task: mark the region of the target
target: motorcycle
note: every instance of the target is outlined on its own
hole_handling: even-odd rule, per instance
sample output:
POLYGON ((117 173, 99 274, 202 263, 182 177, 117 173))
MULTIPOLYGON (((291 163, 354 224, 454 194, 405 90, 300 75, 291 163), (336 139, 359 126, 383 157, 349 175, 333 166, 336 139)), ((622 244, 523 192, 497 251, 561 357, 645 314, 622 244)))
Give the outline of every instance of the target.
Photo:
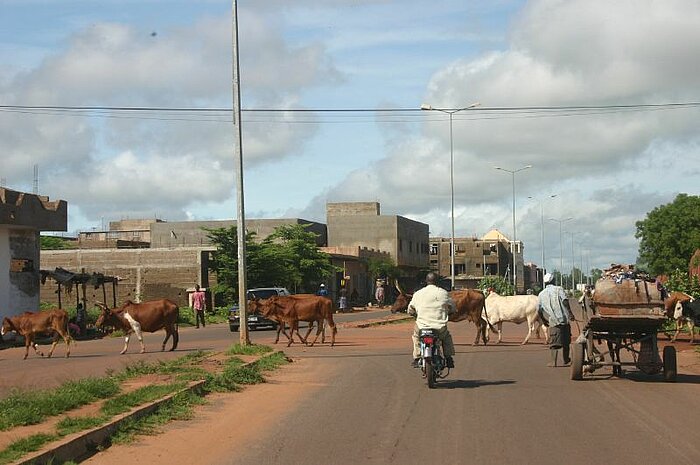
POLYGON ((423 376, 427 381, 428 387, 432 389, 436 387, 437 379, 446 377, 449 373, 449 368, 446 367, 446 361, 442 354, 442 349, 438 334, 438 330, 434 329, 419 329, 420 352, 421 354, 419 365, 423 376), (447 368, 447 373, 443 375, 443 371, 447 368))

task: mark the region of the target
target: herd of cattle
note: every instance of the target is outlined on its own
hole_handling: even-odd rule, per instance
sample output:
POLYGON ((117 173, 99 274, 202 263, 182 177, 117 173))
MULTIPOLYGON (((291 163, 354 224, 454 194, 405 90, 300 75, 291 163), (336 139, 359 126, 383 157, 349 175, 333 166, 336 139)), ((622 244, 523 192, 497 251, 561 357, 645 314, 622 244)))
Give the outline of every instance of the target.
MULTIPOLYGON (((541 331, 548 339, 547 330, 538 313, 538 299, 535 295, 502 296, 490 291, 487 296, 478 290, 454 290, 450 294, 455 303, 456 311, 448 318, 453 322, 466 320, 475 324, 477 331, 474 346, 482 339, 485 345, 488 341, 488 328, 498 335, 498 343, 502 341, 502 326, 504 322, 527 323, 528 332, 522 344, 526 344, 533 333, 539 337, 541 331)), ((306 344, 314 325, 317 329, 316 335, 310 345, 314 346, 320 334, 324 343, 326 323, 331 330, 331 347, 335 344, 337 329, 333 319, 334 307, 331 299, 311 294, 299 294, 290 296, 274 296, 267 299, 254 299, 249 301, 249 311, 278 322, 276 344, 282 331, 287 338, 289 347, 294 341, 292 336, 296 333, 301 342, 306 344), (308 331, 303 338, 299 332, 299 321, 309 322, 308 331), (288 335, 285 329, 287 325, 291 331, 288 335)), ((127 302, 119 307, 111 309, 101 303, 97 304, 102 310, 96 322, 98 328, 109 326, 125 332, 125 343, 121 354, 126 353, 131 334, 135 334, 141 345, 141 353, 145 352, 142 332, 166 331, 161 350, 165 350, 167 341, 172 337, 171 351, 176 349, 179 341, 178 323, 179 311, 178 305, 167 299, 139 303, 127 302)), ((47 357, 51 357, 60 337, 67 345, 66 358, 70 355, 71 338, 68 329, 68 313, 61 308, 36 313, 28 312, 3 319, 1 335, 13 331, 25 338, 25 360, 31 345, 37 354, 43 356, 35 341, 37 335, 53 334, 53 342, 47 357)), ((675 341, 683 324, 687 324, 694 343, 694 325, 700 321, 700 303, 687 294, 674 292, 664 302, 667 316, 676 322, 675 341)), ((401 292, 391 308, 392 313, 407 311, 412 295, 401 292)))

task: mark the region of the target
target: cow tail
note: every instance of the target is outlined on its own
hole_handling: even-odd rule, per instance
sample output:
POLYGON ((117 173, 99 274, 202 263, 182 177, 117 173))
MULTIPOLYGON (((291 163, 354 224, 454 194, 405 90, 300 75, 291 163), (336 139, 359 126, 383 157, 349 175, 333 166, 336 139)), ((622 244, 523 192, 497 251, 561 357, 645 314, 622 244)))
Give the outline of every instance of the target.
POLYGON ((483 305, 483 311, 486 318, 485 319, 488 326, 493 333, 497 333, 497 331, 493 325, 490 322, 486 308, 485 300, 484 298, 483 305))

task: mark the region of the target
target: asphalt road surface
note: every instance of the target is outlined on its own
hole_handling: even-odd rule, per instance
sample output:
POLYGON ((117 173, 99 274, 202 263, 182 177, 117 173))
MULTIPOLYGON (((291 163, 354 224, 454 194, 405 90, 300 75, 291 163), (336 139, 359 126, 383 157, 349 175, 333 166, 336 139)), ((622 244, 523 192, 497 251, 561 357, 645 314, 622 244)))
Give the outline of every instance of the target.
MULTIPOLYGON (((606 369, 583 381, 570 381, 568 368, 547 368, 548 350, 540 341, 521 347, 525 327, 504 324, 504 344, 473 347, 474 327, 464 323, 450 324, 457 348, 456 369, 433 390, 428 389, 418 370, 409 367, 411 323, 361 329, 341 329, 336 346, 305 347, 298 344, 282 349, 296 361, 271 375, 270 383, 251 387, 206 406, 193 421, 173 424, 160 436, 147 437, 133 446, 115 446, 91 458, 88 463, 209 464, 431 464, 625 464, 700 464, 700 429, 697 424, 700 376, 681 372, 675 385, 629 370, 623 378, 612 378, 606 369)), ((51 360, 34 359, 21 362, 17 348, 2 352, 3 380, 18 376, 17 365, 35 377, 48 375, 47 367, 101 366, 101 370, 126 361, 177 355, 189 350, 224 347, 233 342, 225 324, 203 330, 183 329, 181 353, 170 354, 153 353, 118 357, 121 340, 103 340, 80 344, 75 350, 76 358, 51 360)), ((251 333, 256 342, 271 343, 275 333, 267 331, 251 333)), ((158 350, 162 336, 146 341, 149 350, 158 350)))

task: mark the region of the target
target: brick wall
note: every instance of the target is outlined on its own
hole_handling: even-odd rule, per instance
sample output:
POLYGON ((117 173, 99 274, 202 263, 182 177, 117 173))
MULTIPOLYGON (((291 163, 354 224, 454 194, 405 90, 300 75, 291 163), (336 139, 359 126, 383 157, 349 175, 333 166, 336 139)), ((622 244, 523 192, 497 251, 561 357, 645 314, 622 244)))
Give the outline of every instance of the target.
MULTIPOLYGON (((188 305, 186 289, 192 287, 197 283, 208 288, 207 260, 209 248, 200 248, 193 247, 172 249, 126 249, 68 250, 41 251, 41 269, 50 270, 60 267, 76 272, 99 272, 109 276, 117 276, 121 278, 117 287, 117 305, 128 299, 143 301, 164 298, 168 298, 183 306, 188 305)), ((46 302, 58 303, 57 284, 49 278, 41 288, 41 301, 46 302)), ((89 285, 86 289, 87 305, 92 306, 94 302, 104 300, 102 288, 96 289, 89 285)), ((62 301, 64 307, 76 305, 76 297, 75 288, 69 293, 62 287, 62 301)), ((112 305, 112 289, 110 284, 106 284, 107 305, 112 305)))

